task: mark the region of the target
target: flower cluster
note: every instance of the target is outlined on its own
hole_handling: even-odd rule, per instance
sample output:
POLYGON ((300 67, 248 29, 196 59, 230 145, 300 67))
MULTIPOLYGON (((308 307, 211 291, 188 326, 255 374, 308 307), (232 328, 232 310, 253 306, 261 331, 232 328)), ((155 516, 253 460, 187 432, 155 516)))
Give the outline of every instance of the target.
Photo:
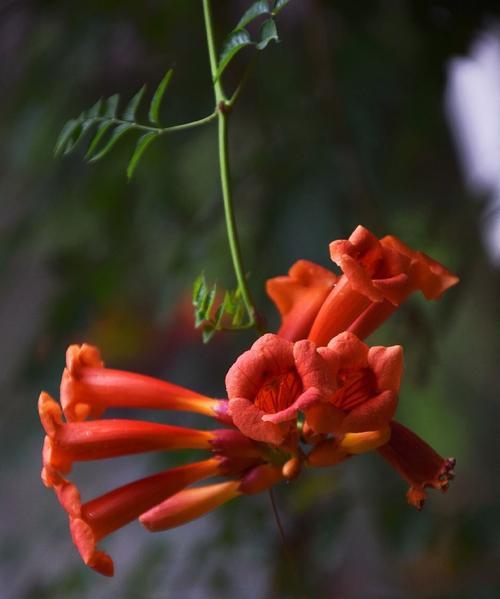
POLYGON ((287 275, 268 280, 267 291, 282 316, 278 334, 264 334, 232 364, 226 376, 227 399, 214 399, 162 380, 105 367, 97 348, 85 344, 68 348, 59 404, 43 391, 39 399, 39 413, 45 432, 42 478, 45 485, 52 488, 68 516, 72 538, 85 564, 104 575, 113 575, 113 561, 97 545, 100 540, 136 518, 150 531, 166 530, 201 516, 239 495, 260 493, 284 479, 294 479, 304 467, 328 467, 359 453, 375 450, 409 483, 408 502, 420 510, 429 487, 445 491, 453 475, 454 459, 444 459, 409 429, 394 421, 403 369, 403 348, 366 345, 363 340, 381 325, 413 291, 421 290, 427 299, 437 299, 459 279, 433 259, 390 236, 379 239, 360 225, 348 240, 334 241, 330 246, 331 259, 343 270, 340 276, 304 259, 294 264, 287 275), (66 478, 74 462, 96 460, 137 453, 187 448, 207 451, 206 459, 163 471, 125 485, 84 503, 76 486, 66 478), (136 420, 102 418, 109 408, 130 408, 176 410, 198 413, 210 418, 217 428, 200 430, 136 420), (217 482, 200 482, 217 477, 217 482))

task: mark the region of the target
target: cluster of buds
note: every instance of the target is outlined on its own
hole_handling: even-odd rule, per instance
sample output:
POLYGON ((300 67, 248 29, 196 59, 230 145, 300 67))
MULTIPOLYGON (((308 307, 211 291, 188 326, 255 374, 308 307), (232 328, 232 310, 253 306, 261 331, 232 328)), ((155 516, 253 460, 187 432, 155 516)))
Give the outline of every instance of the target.
POLYGON ((150 531, 166 530, 192 520, 241 495, 260 493, 285 479, 297 478, 303 468, 331 466, 357 454, 375 450, 408 482, 407 502, 421 510, 428 486, 445 491, 453 475, 454 459, 444 459, 408 428, 394 421, 403 367, 402 347, 367 346, 363 340, 383 323, 412 292, 420 289, 427 299, 437 299, 459 279, 427 255, 413 250, 394 237, 378 239, 363 227, 358 227, 348 240, 334 241, 330 246, 332 260, 343 270, 340 276, 304 259, 293 265, 288 275, 269 279, 266 290, 281 314, 282 323, 277 333, 263 335, 233 363, 226 376, 227 399, 210 398, 174 384, 146 376, 105 368, 97 348, 87 345, 69 347, 61 384, 60 405, 43 391, 39 399, 39 413, 45 432, 42 478, 45 485, 53 488, 69 519, 71 535, 84 563, 102 574, 113 575, 113 560, 96 546, 101 539, 136 518, 150 531), (167 470, 130 483, 83 503, 75 485, 67 479, 73 463, 152 451, 166 451, 189 448, 208 451, 206 459, 167 470), (132 408, 194 412, 210 418, 218 428, 200 430, 136 420, 102 418, 109 408, 132 408), (201 483, 215 477, 217 482, 201 483))

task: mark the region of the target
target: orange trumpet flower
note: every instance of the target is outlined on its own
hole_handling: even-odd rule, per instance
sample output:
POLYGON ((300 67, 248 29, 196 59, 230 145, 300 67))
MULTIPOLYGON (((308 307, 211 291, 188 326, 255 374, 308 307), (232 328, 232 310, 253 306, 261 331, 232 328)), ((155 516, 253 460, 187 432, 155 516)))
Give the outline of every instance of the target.
POLYGON ((341 269, 343 273, 339 278, 331 273, 331 280, 327 275, 328 271, 313 263, 301 261, 294 265, 287 276, 270 279, 267 284, 267 292, 276 304, 282 316, 282 325, 278 332, 293 341, 307 337, 319 345, 325 345, 334 336, 346 330, 353 332, 363 340, 382 324, 413 291, 421 290, 427 299, 437 299, 450 287, 458 283, 459 279, 442 265, 425 254, 410 248, 394 236, 387 236, 379 240, 364 227, 358 226, 348 240, 338 240, 330 244, 330 257, 341 269), (297 325, 293 324, 292 319, 297 319, 297 325))
POLYGON ((401 346, 384 347, 378 346, 370 348, 351 333, 345 332, 333 338, 327 347, 318 350, 330 368, 331 376, 336 377, 336 391, 330 396, 306 410, 306 423, 314 433, 332 433, 336 435, 377 430, 387 428, 396 410, 399 390, 403 369, 403 352, 401 346))
POLYGON ((298 412, 303 412, 322 399, 325 400, 335 392, 335 382, 325 361, 312 342, 305 340, 294 343, 273 334, 266 334, 257 340, 250 349, 242 354, 228 371, 226 378, 226 385, 229 401, 229 413, 235 426, 245 435, 255 440, 275 445, 281 445, 297 431, 296 425, 298 412))

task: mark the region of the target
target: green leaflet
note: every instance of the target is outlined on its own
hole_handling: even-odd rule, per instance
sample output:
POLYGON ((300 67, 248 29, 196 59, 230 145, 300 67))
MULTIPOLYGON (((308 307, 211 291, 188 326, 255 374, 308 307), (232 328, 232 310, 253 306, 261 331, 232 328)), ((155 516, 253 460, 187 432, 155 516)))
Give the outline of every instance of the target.
POLYGON ((135 122, 136 114, 137 110, 144 95, 146 89, 146 85, 143 85, 139 91, 132 98, 123 112, 122 116, 123 120, 135 122))
POLYGON ((276 0, 272 13, 273 15, 277 15, 290 1, 291 0, 276 0))
POLYGON ((120 94, 115 94, 108 98, 105 104, 105 108, 103 116, 110 119, 116 118, 117 110, 120 98, 120 94))
POLYGON ((81 123, 79 119, 71 119, 65 123, 60 133, 56 142, 54 150, 54 154, 56 157, 64 151, 65 155, 69 150, 66 149, 70 143, 70 149, 75 144, 74 140, 79 131, 78 131, 81 127, 81 123))
POLYGON ((101 140, 110 127, 114 125, 112 120, 102 121, 97 129, 96 133, 89 146, 85 156, 86 160, 90 160, 94 154, 101 140))
POLYGON ((275 22, 273 19, 267 19, 263 24, 261 28, 260 34, 261 38, 259 43, 256 46, 258 50, 262 50, 266 48, 268 44, 272 41, 279 42, 278 34, 275 22))
POLYGON ((149 118, 150 122, 156 125, 159 125, 159 113, 161 104, 163 97, 173 75, 173 69, 169 69, 158 86, 152 98, 149 110, 149 118))
POLYGON ((215 82, 219 79, 225 69, 238 52, 246 46, 253 45, 249 33, 244 29, 236 29, 226 39, 221 53, 217 70, 215 77, 215 82))
POLYGON ((117 126, 113 131, 110 137, 104 147, 89 160, 89 162, 95 162, 100 159, 107 154, 118 141, 120 139, 132 128, 134 127, 134 123, 125 123, 117 126))
POLYGON ((245 12, 236 26, 235 29, 236 30, 246 27, 249 23, 261 15, 270 13, 269 4, 268 0, 258 0, 251 5, 249 9, 245 12))
POLYGON ((157 132, 150 132, 141 136, 138 140, 134 151, 128 165, 127 170, 127 177, 129 181, 130 181, 141 158, 147 148, 153 140, 157 135, 157 132))

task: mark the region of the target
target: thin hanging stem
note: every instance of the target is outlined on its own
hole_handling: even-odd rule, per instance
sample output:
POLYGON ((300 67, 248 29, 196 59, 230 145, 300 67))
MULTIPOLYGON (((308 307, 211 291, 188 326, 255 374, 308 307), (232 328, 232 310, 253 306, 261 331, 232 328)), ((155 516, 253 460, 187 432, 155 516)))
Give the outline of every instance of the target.
POLYGON ((210 0, 203 0, 204 18, 211 73, 214 90, 218 122, 219 161, 221 185, 223 198, 226 227, 231 256, 234 270, 243 302, 249 318, 250 324, 260 330, 260 325, 257 318, 257 314, 245 274, 234 213, 233 207, 230 174, 228 144, 228 116, 232 105, 228 101, 225 95, 220 78, 217 77, 217 61, 213 30, 210 0))
POLYGON ((273 489, 271 488, 268 492, 274 517, 279 533, 280 538, 282 542, 285 558, 288 563, 288 570, 294 580, 296 594, 298 598, 307 597, 306 593, 303 594, 303 581, 298 575, 295 562, 286 540, 283 526, 279 514, 273 489))
POLYGON ((280 518, 275 499, 274 493, 272 487, 268 492, 275 520, 279 533, 282 542, 284 547, 288 559, 289 557, 289 553, 285 535, 283 526, 280 518))

